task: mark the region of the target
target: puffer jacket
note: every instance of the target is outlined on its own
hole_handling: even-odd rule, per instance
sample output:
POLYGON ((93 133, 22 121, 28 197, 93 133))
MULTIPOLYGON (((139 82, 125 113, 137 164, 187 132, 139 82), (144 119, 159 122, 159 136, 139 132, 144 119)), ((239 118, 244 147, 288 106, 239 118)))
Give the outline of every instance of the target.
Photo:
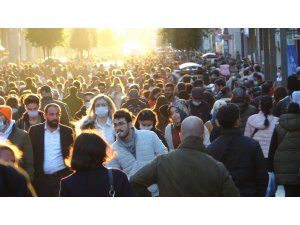
POLYGON ((277 141, 277 147, 275 152, 274 161, 274 168, 275 176, 277 184, 286 185, 300 185, 300 181, 298 178, 298 174, 300 167, 300 114, 294 114, 288 113, 280 116, 279 121, 279 125, 275 127, 274 137, 277 141))
POLYGON ((249 117, 246 124, 244 135, 248 137, 252 137, 254 139, 258 141, 261 147, 265 158, 268 158, 268 154, 271 140, 273 132, 275 128, 275 125, 278 124, 278 120, 279 118, 272 115, 268 115, 267 117, 269 121, 269 126, 267 127, 264 126, 265 117, 264 113, 260 111, 258 114, 255 114, 249 117))
MULTIPOLYGON (((152 161, 155 157, 159 155, 168 153, 167 149, 162 142, 154 132, 150 131, 143 130, 139 130, 135 129, 136 138, 135 142, 136 156, 135 156, 130 152, 122 145, 118 142, 118 138, 112 145, 112 148, 117 152, 117 156, 112 160, 105 165, 108 169, 110 167, 114 168, 119 169, 126 173, 129 178, 133 175, 140 169, 144 166, 152 161)), ((152 194, 152 196, 158 196, 158 189, 157 185, 150 185, 149 190, 152 194)))

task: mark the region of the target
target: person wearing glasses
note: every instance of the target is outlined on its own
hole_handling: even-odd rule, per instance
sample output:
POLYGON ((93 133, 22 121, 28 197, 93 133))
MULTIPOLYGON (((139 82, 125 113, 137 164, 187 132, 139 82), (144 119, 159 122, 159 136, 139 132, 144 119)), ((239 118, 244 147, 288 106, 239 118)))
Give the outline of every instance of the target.
MULTIPOLYGON (((137 172, 141 168, 145 165, 151 162, 156 156, 169 153, 167 149, 162 142, 155 133, 147 130, 138 130, 132 126, 132 114, 126 109, 119 109, 114 113, 113 117, 113 121, 114 129, 116 136, 116 141, 112 144, 112 148, 116 151, 117 155, 116 157, 106 164, 106 167, 110 167, 120 169, 127 174, 129 178, 137 172)), ((148 190, 151 192, 152 196, 158 196, 158 188, 156 184, 150 186, 148 190)))

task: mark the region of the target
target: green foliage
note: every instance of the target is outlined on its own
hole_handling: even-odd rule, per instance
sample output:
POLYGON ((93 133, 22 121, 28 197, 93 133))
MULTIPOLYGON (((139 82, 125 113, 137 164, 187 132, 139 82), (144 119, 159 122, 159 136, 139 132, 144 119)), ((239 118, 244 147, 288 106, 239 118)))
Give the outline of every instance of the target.
POLYGON ((211 29, 203 28, 163 28, 161 32, 163 39, 169 43, 171 43, 174 48, 177 49, 187 50, 198 49, 200 46, 202 42, 202 37, 204 36, 208 36, 211 31, 209 30, 211 29))
POLYGON ((62 44, 64 39, 63 36, 63 28, 27 28, 26 38, 33 46, 38 47, 43 47, 43 49, 51 50, 51 49, 62 44))

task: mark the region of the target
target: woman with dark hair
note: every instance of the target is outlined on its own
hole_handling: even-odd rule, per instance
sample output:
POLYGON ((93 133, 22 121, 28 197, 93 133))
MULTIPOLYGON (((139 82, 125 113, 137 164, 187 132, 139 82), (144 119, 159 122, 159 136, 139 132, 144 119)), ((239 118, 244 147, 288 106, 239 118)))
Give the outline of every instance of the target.
POLYGON ((169 117, 167 113, 167 110, 169 102, 165 95, 160 95, 157 99, 156 103, 153 110, 156 113, 157 117, 157 123, 156 127, 162 132, 164 133, 165 131, 165 129, 169 122, 169 117))
POLYGON ((288 94, 288 93, 286 88, 282 86, 279 86, 275 88, 274 93, 273 107, 272 110, 273 114, 275 113, 276 107, 279 101, 285 98, 288 94))
POLYGON ((157 135, 162 142, 166 147, 168 147, 167 143, 162 132, 158 129, 156 128, 157 122, 157 117, 156 113, 151 110, 152 109, 145 109, 141 110, 138 114, 135 120, 135 128, 139 130, 147 130, 152 131, 157 134, 157 135))
POLYGON ((278 117, 273 116, 271 112, 273 102, 272 97, 265 95, 260 98, 259 105, 259 112, 249 117, 246 124, 244 135, 250 137, 251 137, 259 142, 263 152, 265 159, 268 159, 268 156, 269 150, 272 134, 278 121, 278 117))
MULTIPOLYGON (((181 144, 181 140, 179 134, 181 131, 181 124, 184 119, 190 115, 189 111, 187 107, 187 103, 184 99, 179 99, 169 105, 167 110, 171 121, 167 126, 165 130, 165 136, 168 146, 169 151, 172 151, 176 149, 181 144)), ((205 135, 203 143, 206 147, 210 144, 209 137, 209 133, 206 127, 204 127, 205 131, 205 135)))
POLYGON ((64 197, 110 197, 113 192, 115 197, 125 197, 136 196, 130 184, 126 175, 121 170, 114 169, 106 169, 103 165, 113 154, 113 153, 109 144, 95 132, 87 130, 80 134, 75 140, 73 148, 71 152, 70 163, 71 168, 76 172, 66 177, 61 180, 59 196, 64 197), (112 182, 110 179, 109 174, 109 170, 112 172, 112 182), (113 183, 113 190, 111 186, 113 183))

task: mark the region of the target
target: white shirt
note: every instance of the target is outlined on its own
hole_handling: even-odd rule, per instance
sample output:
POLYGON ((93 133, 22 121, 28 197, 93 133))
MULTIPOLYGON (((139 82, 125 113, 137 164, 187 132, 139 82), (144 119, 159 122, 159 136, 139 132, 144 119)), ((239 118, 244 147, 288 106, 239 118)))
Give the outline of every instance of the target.
POLYGON ((105 139, 109 144, 111 144, 115 142, 114 128, 113 127, 112 120, 109 118, 108 117, 106 124, 103 126, 97 122, 97 118, 95 121, 95 127, 105 139))
POLYGON ((45 122, 44 149, 44 164, 43 166, 45 175, 46 174, 52 174, 65 168, 66 168, 62 154, 61 146, 60 133, 60 129, 59 125, 58 127, 55 131, 51 132, 47 127, 46 123, 45 122))

